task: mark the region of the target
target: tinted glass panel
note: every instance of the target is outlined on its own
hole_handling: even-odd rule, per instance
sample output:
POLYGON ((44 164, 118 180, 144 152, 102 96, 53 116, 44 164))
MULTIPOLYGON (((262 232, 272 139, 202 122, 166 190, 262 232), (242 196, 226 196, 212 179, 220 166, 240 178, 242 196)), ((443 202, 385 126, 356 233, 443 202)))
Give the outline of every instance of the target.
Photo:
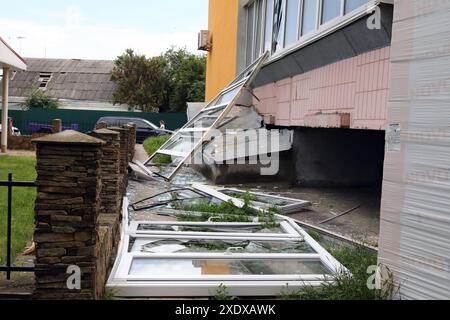
POLYGON ((297 260, 283 260, 279 259, 263 260, 244 259, 240 260, 234 259, 197 259, 193 260, 185 259, 157 259, 135 258, 132 263, 129 274, 133 276, 158 277, 172 278, 177 277, 198 277, 216 275, 285 275, 316 274, 321 275, 330 273, 324 265, 320 262, 309 262, 297 260))
POLYGON ((360 7, 369 2, 369 0, 346 0, 345 11, 345 13, 348 13, 360 7))
POLYGON ((340 16, 341 8, 341 0, 323 0, 322 17, 322 23, 325 23, 339 16, 340 16))
POLYGON ((253 4, 248 7, 247 26, 247 32, 246 57, 247 66, 248 65, 252 62, 253 58, 252 52, 253 48, 253 39, 254 27, 254 23, 255 5, 253 4))
POLYGON ((317 0, 304 0, 303 14, 302 31, 302 35, 305 35, 315 30, 316 28, 317 6, 317 0))
POLYGON ((293 43, 297 40, 297 36, 300 10, 299 11, 300 0, 287 0, 286 25, 286 29, 285 42, 286 46, 293 43))
POLYGON ((133 251, 155 253, 170 253, 174 252, 183 253, 203 253, 208 252, 213 253, 223 253, 228 251, 232 251, 238 253, 315 253, 313 249, 304 241, 263 241, 241 240, 182 240, 169 239, 149 241, 148 239, 137 239, 133 245, 133 251))
POLYGON ((262 29, 263 17, 264 13, 263 6, 263 1, 261 0, 257 2, 257 10, 256 31, 255 46, 254 59, 255 59, 260 56, 261 52, 261 47, 262 29))

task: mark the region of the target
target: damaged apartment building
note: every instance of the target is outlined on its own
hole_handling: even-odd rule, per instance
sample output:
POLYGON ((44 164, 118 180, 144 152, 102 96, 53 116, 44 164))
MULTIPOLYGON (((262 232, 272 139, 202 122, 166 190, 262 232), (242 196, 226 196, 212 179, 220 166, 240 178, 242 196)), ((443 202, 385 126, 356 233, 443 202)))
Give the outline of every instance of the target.
POLYGON ((262 117, 265 128, 287 130, 292 134, 292 148, 285 153, 283 166, 290 166, 286 178, 295 185, 306 187, 352 187, 353 192, 358 192, 358 187, 374 187, 374 196, 380 204, 379 263, 392 271, 401 287, 401 299, 449 299, 450 247, 449 174, 448 111, 449 5, 448 1, 395 0, 209 0, 209 28, 199 34, 200 49, 208 51, 207 64, 206 101, 211 101, 233 79, 260 57, 268 55, 251 84, 252 104, 262 117))
POLYGON ((293 145, 289 158, 294 169, 289 171, 289 178, 303 186, 331 186, 336 187, 381 186, 384 155, 384 131, 386 122, 389 85, 389 59, 392 29, 393 4, 378 1, 356 0, 326 0, 322 1, 310 0, 259 0, 255 1, 210 1, 209 37, 210 43, 207 65, 207 102, 233 77, 266 51, 271 55, 253 82, 254 105, 262 116, 267 127, 293 130, 293 145))

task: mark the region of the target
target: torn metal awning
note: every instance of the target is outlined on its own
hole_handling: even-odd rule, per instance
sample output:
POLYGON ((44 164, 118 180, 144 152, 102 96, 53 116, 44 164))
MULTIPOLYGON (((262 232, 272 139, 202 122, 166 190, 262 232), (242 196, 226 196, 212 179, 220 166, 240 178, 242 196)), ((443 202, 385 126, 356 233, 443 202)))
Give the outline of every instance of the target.
MULTIPOLYGON (((255 77, 268 57, 268 52, 267 52, 258 59, 245 70, 226 88, 216 97, 198 114, 184 126, 173 135, 170 139, 145 162, 145 165, 149 164, 160 156, 171 157, 171 162, 172 170, 163 177, 170 181, 175 175, 188 160, 193 159, 199 149, 212 138, 216 130, 224 130, 231 127, 229 126, 243 116, 230 114, 233 109, 242 109, 245 114, 252 106, 252 94, 250 90, 250 86, 255 77)), ((260 123, 253 126, 256 128, 262 127, 260 123)))

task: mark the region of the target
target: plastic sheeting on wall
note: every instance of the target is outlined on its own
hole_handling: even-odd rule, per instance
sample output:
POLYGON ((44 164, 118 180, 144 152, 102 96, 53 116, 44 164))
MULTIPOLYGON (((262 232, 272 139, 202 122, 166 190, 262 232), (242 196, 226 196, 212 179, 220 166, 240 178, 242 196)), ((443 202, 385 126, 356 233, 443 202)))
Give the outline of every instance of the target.
POLYGON ((395 2, 393 34, 391 50, 391 89, 390 93, 385 167, 382 204, 380 240, 380 263, 391 268, 400 286, 400 299, 450 299, 450 1, 398 0, 395 2))

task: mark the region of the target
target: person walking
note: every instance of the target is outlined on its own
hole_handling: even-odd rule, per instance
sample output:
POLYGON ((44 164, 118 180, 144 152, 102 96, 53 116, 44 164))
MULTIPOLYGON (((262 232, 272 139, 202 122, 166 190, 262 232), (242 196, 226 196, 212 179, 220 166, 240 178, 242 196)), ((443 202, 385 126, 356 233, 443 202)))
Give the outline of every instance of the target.
POLYGON ((161 130, 165 130, 166 129, 165 125, 165 121, 164 120, 160 120, 160 128, 161 130))

